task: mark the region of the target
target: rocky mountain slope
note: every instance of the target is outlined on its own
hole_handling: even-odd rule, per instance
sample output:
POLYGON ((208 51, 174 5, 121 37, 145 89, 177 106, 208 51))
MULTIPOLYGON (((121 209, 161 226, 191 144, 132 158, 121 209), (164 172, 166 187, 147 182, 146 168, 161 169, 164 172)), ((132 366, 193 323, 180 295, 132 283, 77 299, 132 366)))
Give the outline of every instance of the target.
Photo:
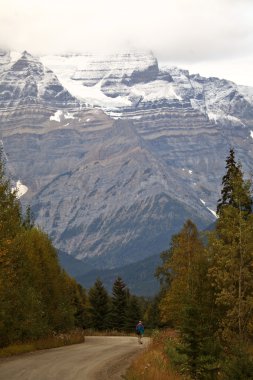
POLYGON ((56 57, 33 57, 25 52, 21 55, 0 52, 0 113, 1 137, 7 160, 7 168, 14 182, 25 185, 28 191, 22 197, 22 202, 31 204, 37 223, 48 232, 59 249, 79 259, 86 261, 94 268, 111 268, 140 260, 168 247, 170 238, 182 225, 186 218, 190 218, 203 228, 215 220, 215 212, 225 160, 230 144, 234 147, 246 173, 253 169, 253 112, 252 89, 239 86, 231 82, 214 78, 204 78, 176 68, 164 67, 160 68, 156 59, 151 53, 127 53, 104 57, 88 55, 56 57))

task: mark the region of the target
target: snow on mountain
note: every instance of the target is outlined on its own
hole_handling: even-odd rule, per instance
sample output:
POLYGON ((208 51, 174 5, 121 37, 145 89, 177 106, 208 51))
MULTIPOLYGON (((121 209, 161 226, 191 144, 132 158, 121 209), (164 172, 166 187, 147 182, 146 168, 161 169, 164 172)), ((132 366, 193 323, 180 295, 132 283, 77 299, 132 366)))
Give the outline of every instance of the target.
POLYGON ((4 65, 7 65, 10 61, 10 54, 9 52, 2 49, 0 49, 0 70, 4 68, 4 65))
MULTIPOLYGON (((253 89, 245 86, 237 86, 234 82, 212 78, 204 78, 197 74, 191 76, 188 71, 166 65, 159 66, 157 61, 152 53, 143 53, 134 52, 130 53, 96 56, 91 54, 70 56, 49 56, 41 57, 42 62, 56 73, 60 80, 73 96, 92 106, 99 106, 113 117, 123 117, 122 108, 128 111, 127 117, 131 116, 128 109, 135 109, 137 104, 141 103, 168 100, 190 101, 193 108, 205 114, 211 121, 234 124, 244 124, 242 120, 236 116, 236 108, 232 105, 237 103, 237 107, 244 107, 247 114, 253 103, 253 89)), ((133 115, 134 119, 139 116, 133 115)))
POLYGON ((152 53, 134 52, 103 56, 88 55, 33 57, 26 53, 19 55, 2 51, 0 55, 0 106, 1 136, 8 159, 8 166, 13 178, 22 178, 28 189, 20 200, 31 204, 37 223, 49 234, 58 248, 81 259, 99 260, 93 265, 111 267, 134 261, 168 248, 170 236, 179 230, 186 218, 191 218, 201 228, 216 220, 216 204, 219 194, 226 156, 230 146, 234 146, 237 157, 242 163, 245 173, 249 173, 253 165, 252 139, 253 135, 253 109, 251 89, 239 86, 230 81, 202 77, 176 67, 160 66, 152 53))
POLYGON ((244 86, 240 85, 239 87, 238 85, 238 89, 240 93, 244 96, 247 101, 253 105, 253 87, 248 86, 244 86))
POLYGON ((58 106, 59 107, 74 106, 78 105, 76 99, 66 90, 62 86, 53 72, 43 66, 39 59, 24 51, 21 56, 17 54, 12 55, 8 53, 4 54, 9 58, 6 59, 2 69, 0 72, 0 108, 4 108, 28 105, 29 104, 32 106, 38 104, 48 105, 50 107, 58 106))
POLYGON ((101 106, 104 108, 115 108, 119 107, 130 106, 131 102, 128 98, 128 85, 133 82, 145 81, 145 78, 156 77, 158 70, 157 62, 151 53, 147 55, 142 53, 135 52, 133 53, 126 53, 111 55, 101 55, 95 56, 90 54, 70 56, 47 56, 41 57, 43 64, 53 70, 57 75, 63 85, 76 97, 90 105, 97 106, 101 106), (106 86, 107 90, 109 84, 113 86, 112 92, 114 92, 117 86, 122 84, 126 91, 126 95, 120 96, 108 96, 104 89, 106 86), (136 73, 140 74, 141 79, 136 78, 136 73))
POLYGON ((217 219, 218 217, 218 216, 216 212, 208 207, 207 208, 217 219))
POLYGON ((71 77, 73 80, 82 81, 84 86, 93 86, 103 79, 108 78, 112 75, 113 78, 119 80, 124 79, 125 83, 129 83, 135 78, 135 74, 140 72, 143 80, 145 81, 145 74, 152 72, 153 77, 155 78, 158 70, 157 61, 152 53, 128 52, 127 53, 104 55, 83 54, 79 55, 53 56, 47 56, 41 57, 43 64, 48 67, 52 68, 57 75, 60 75, 60 79, 71 77))
POLYGON ((89 55, 58 57, 50 56, 41 57, 42 62, 53 70, 64 85, 72 94, 81 100, 93 106, 99 106, 106 110, 115 108, 132 106, 136 98, 154 101, 155 100, 168 98, 175 99, 181 99, 176 93, 174 86, 166 80, 163 80, 163 76, 158 78, 159 70, 157 61, 152 53, 146 54, 135 52, 122 54, 103 56, 97 56, 89 55))
POLYGON ((192 99, 192 106, 207 114, 208 117, 216 122, 218 121, 224 124, 228 122, 235 125, 244 125, 244 122, 242 121, 243 111, 245 112, 245 116, 249 111, 252 117, 252 107, 248 100, 248 98, 244 96, 241 90, 241 87, 230 81, 222 80, 215 78, 204 78, 197 75, 191 75, 189 78, 194 89, 196 89, 195 95, 192 99))
POLYGON ((15 187, 13 188, 12 189, 13 192, 16 191, 17 197, 17 198, 21 198, 23 195, 27 193, 28 189, 28 187, 23 184, 22 183, 20 180, 18 180, 15 187))
POLYGON ((61 121, 61 115, 64 113, 60 110, 58 110, 53 114, 55 115, 50 116, 50 120, 53 120, 59 122, 61 121))
MULTIPOLYGON (((75 119, 76 117, 72 114, 68 112, 64 113, 62 110, 58 110, 52 115, 51 115, 49 119, 52 121, 55 121, 60 122, 62 118, 63 119, 75 119)), ((89 121, 88 118, 87 121, 89 121)))

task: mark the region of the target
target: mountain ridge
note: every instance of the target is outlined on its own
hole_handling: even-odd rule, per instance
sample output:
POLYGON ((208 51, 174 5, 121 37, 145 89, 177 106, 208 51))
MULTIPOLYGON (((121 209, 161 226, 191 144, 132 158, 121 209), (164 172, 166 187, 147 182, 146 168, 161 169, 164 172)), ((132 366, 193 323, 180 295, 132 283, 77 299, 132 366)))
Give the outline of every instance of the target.
POLYGON ((180 229, 187 218, 191 218, 200 228, 204 228, 215 220, 215 211, 228 148, 233 145, 246 173, 250 173, 253 163, 252 145, 253 141, 253 106, 250 89, 238 86, 229 81, 190 75, 188 71, 176 68, 160 67, 153 54, 118 55, 111 64, 100 57, 86 56, 84 60, 79 57, 54 57, 48 70, 45 65, 50 59, 33 57, 26 52, 15 61, 6 53, 0 53, 0 105, 1 139, 8 158, 7 167, 14 184, 20 180, 29 189, 21 199, 23 205, 30 203, 35 217, 35 222, 49 234, 57 248, 85 262, 94 263, 94 268, 104 267, 109 269, 138 261, 168 248, 170 237, 180 229), (82 96, 76 98, 76 93, 82 88, 82 96))

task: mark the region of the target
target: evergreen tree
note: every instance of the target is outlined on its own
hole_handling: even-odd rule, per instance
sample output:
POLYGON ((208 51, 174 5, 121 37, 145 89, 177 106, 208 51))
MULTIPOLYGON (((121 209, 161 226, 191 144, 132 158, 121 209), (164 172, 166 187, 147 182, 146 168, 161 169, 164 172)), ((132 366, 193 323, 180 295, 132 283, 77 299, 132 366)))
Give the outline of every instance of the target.
POLYGON ((216 317, 214 305, 214 297, 212 289, 207 280, 209 261, 206 250, 201 241, 196 227, 189 219, 184 225, 181 231, 173 237, 168 259, 164 264, 164 268, 159 270, 160 274, 165 270, 169 271, 169 287, 161 292, 161 297, 160 308, 162 321, 173 324, 180 332, 182 345, 180 351, 185 354, 186 360, 185 367, 194 379, 208 379, 211 375, 217 366, 217 358, 218 354, 217 345, 214 335, 217 328, 216 317))
POLYGON ((32 229, 30 228, 34 227, 34 222, 31 210, 31 208, 29 205, 26 209, 25 218, 24 216, 23 222, 23 224, 22 222, 24 228, 27 229, 32 229))
POLYGON ((119 277, 117 277, 113 285, 112 294, 112 301, 111 320, 111 324, 113 328, 119 331, 123 331, 124 330, 126 326, 127 312, 127 306, 129 293, 123 280, 119 277))
POLYGON ((139 320, 143 319, 140 305, 138 298, 138 297, 132 295, 129 297, 128 306, 127 304, 126 323, 126 330, 129 331, 134 331, 135 329, 135 327, 139 320))
POLYGON ((217 378, 234 379, 252 378, 252 356, 247 345, 253 338, 253 225, 252 202, 250 190, 250 181, 244 181, 241 165, 236 163, 233 148, 226 162, 226 173, 223 179, 222 195, 217 208, 219 215, 214 232, 211 233, 206 247, 201 243, 195 226, 190 221, 186 222, 182 230, 172 238, 171 249, 162 254, 163 265, 157 270, 157 274, 163 280, 160 305, 161 315, 164 322, 171 323, 179 329, 182 344, 180 349, 186 359, 185 367, 192 379, 213 379, 217 378))
POLYGON ((253 305, 253 214, 249 215, 246 220, 244 213, 232 206, 228 206, 223 210, 217 223, 216 229, 210 238, 209 249, 212 256, 212 264, 209 271, 209 275, 215 291, 216 302, 220 311, 220 330, 222 339, 229 346, 234 339, 244 341, 247 336, 253 337, 253 319, 252 315, 253 305))
POLYGON ((94 285, 89 291, 90 312, 91 318, 91 326, 97 330, 106 330, 108 327, 109 305, 109 297, 107 292, 103 285, 102 281, 99 279, 97 279, 94 285))
POLYGON ((177 350, 186 357, 185 368, 184 367, 185 372, 189 373, 192 379, 205 380, 212 380, 217 378, 219 368, 220 346, 215 336, 216 326, 212 318, 212 311, 209 316, 206 309, 203 305, 199 302, 193 302, 190 299, 188 304, 185 304, 182 314, 182 320, 179 327, 180 331, 181 343, 177 350))
POLYGON ((10 182, 5 175, 4 164, 2 156, 2 152, 0 149, 0 244, 4 242, 6 239, 10 239, 14 238, 20 229, 22 224, 21 215, 21 210, 20 203, 16 196, 16 191, 12 190, 10 182))
POLYGON ((82 286, 74 281, 74 295, 75 293, 74 299, 75 315, 74 313, 75 321, 75 326, 79 327, 84 329, 88 327, 88 301, 86 291, 82 286))
POLYGON ((246 212, 247 214, 251 213, 252 207, 252 201, 250 191, 250 181, 243 180, 243 174, 241 169, 241 165, 236 163, 234 150, 231 147, 229 155, 226 160, 226 173, 223 177, 222 182, 221 199, 218 200, 217 208, 217 212, 219 215, 221 208, 227 205, 230 205, 241 210, 246 212))
POLYGON ((163 326, 160 319, 159 307, 163 293, 164 292, 162 292, 157 295, 151 300, 149 300, 146 304, 144 316, 144 321, 147 326, 152 329, 158 328, 163 326))
POLYGON ((223 178, 222 201, 218 204, 219 212, 219 218, 216 224, 216 228, 210 239, 209 248, 212 259, 212 264, 209 272, 211 280, 215 290, 216 302, 220 310, 220 330, 223 341, 230 345, 232 340, 238 337, 240 341, 244 341, 247 336, 252 335, 252 326, 253 290, 253 217, 251 208, 252 204, 249 181, 244 181, 240 165, 236 164, 232 148, 227 159, 226 174, 223 178))

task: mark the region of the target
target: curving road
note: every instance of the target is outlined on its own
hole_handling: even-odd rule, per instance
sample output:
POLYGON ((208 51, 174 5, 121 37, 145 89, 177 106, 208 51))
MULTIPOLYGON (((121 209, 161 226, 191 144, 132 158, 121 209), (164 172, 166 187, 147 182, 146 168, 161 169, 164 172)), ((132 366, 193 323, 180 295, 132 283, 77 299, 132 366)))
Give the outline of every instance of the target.
POLYGON ((20 356, 0 360, 0 380, 98 380, 122 380, 122 375, 130 364, 135 355, 139 353, 149 343, 149 338, 144 338, 144 345, 138 345, 136 337, 85 337, 85 343, 48 350, 38 351, 20 356))

